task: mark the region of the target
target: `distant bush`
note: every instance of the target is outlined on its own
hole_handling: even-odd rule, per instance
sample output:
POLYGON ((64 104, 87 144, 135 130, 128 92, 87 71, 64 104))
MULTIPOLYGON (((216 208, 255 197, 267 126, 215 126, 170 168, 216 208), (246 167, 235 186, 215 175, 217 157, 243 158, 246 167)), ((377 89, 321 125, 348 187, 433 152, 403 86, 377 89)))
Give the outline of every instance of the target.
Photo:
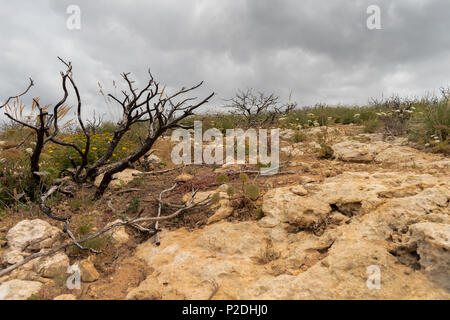
POLYGON ((439 152, 449 154, 450 109, 450 89, 441 89, 441 96, 426 97, 414 103, 415 110, 414 115, 410 122, 410 139, 420 144, 430 147, 435 152, 439 152))
POLYGON ((328 134, 328 130, 325 130, 325 132, 317 135, 318 141, 318 145, 319 143, 320 147, 318 151, 320 157, 325 159, 329 159, 333 157, 334 152, 330 145, 331 145, 330 137, 328 134))
POLYGON ((296 143, 303 142, 307 140, 307 135, 299 130, 297 130, 294 135, 292 139, 293 142, 296 143))
POLYGON ((392 96, 383 100, 373 100, 374 107, 385 111, 378 112, 377 114, 380 120, 382 120, 384 124, 384 131, 386 135, 395 136, 399 136, 404 134, 408 132, 408 125, 411 118, 416 108, 414 105, 416 101, 406 98, 402 98, 397 95, 392 96))
POLYGON ((425 104, 424 113, 424 127, 427 131, 428 135, 436 140, 440 140, 442 142, 448 140, 449 133, 450 129, 450 115, 449 90, 443 92, 442 98, 438 100, 434 99, 425 104))
POLYGON ((380 125, 380 123, 378 119, 371 119, 363 122, 364 128, 364 132, 367 133, 375 133, 379 127, 380 125))

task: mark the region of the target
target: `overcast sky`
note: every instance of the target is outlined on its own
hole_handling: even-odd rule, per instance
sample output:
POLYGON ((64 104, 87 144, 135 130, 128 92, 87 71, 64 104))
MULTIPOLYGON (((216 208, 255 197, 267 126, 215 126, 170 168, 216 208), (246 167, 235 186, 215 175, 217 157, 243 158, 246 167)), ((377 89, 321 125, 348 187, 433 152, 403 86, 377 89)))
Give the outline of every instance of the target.
POLYGON ((420 95, 450 84, 450 0, 299 0, 284 1, 270 0, 167 0, 153 1, 131 0, 114 1, 110 0, 81 1, 69 0, 9 1, 3 0, 0 4, 0 101, 24 89, 30 75, 37 85, 32 89, 31 96, 40 96, 42 102, 53 103, 62 96, 59 71, 64 69, 56 57, 61 56, 74 64, 74 77, 79 86, 87 113, 95 109, 97 113, 109 115, 116 112, 107 107, 98 90, 97 82, 101 83, 106 91, 113 91, 112 80, 120 82, 120 72, 131 71, 141 84, 146 80, 146 71, 149 66, 155 78, 170 89, 192 85, 204 79, 205 83, 196 95, 200 97, 214 91, 217 95, 208 108, 224 105, 223 99, 230 98, 237 89, 250 87, 267 92, 276 92, 284 102, 292 91, 292 99, 304 106, 318 102, 334 104, 366 104, 369 98, 398 93, 405 95, 420 95), (381 30, 369 30, 365 22, 369 16, 366 11, 369 5, 378 5, 381 10, 381 30), (78 5, 81 10, 81 30, 69 30, 65 24, 70 15, 66 12, 69 5, 78 5))

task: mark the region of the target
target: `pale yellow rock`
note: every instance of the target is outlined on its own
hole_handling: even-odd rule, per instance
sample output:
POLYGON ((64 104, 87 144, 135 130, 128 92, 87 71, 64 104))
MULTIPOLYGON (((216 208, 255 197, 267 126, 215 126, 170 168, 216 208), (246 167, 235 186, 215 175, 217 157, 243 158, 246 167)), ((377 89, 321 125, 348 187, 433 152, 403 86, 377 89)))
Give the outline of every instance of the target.
POLYGON ((98 272, 92 262, 88 259, 84 259, 78 263, 79 269, 80 267, 81 276, 81 280, 84 282, 92 282, 98 280, 100 276, 98 272))
POLYGON ((437 283, 443 286, 450 291, 450 225, 426 222, 412 225, 409 230, 411 235, 412 240, 417 246, 417 253, 419 254, 420 258, 419 262, 429 276, 437 283))
MULTIPOLYGON (((107 236, 110 236, 110 240, 111 238, 113 244, 117 246, 120 246, 129 242, 130 241, 130 237, 126 231, 125 226, 120 226, 122 227, 117 227, 112 229, 107 232, 106 233, 107 236)), ((123 222, 122 220, 118 219, 108 224, 107 226, 114 225, 112 224, 123 222)))
POLYGON ((382 142, 373 142, 369 144, 363 143, 357 141, 351 140, 348 140, 332 145, 333 155, 336 159, 345 161, 368 162, 373 161, 378 153, 390 147, 390 145, 386 143, 382 142))
MULTIPOLYGON (((222 191, 222 187, 219 187, 216 191, 212 191, 198 192, 194 198, 194 202, 199 202, 209 197, 212 197, 215 193, 219 193, 219 202, 211 205, 211 209, 215 211, 215 212, 212 216, 208 218, 207 223, 208 224, 214 223, 218 221, 222 220, 228 217, 233 213, 234 209, 231 204, 229 197, 226 192, 222 191)), ((191 193, 183 195, 183 200, 186 204, 191 197, 191 193)))
POLYGON ((158 164, 163 161, 161 159, 161 158, 154 154, 149 154, 151 155, 147 155, 146 154, 145 159, 149 164, 154 164, 152 165, 158 164))
POLYGON ((331 207, 325 202, 300 196, 291 191, 292 187, 284 187, 270 190, 264 195, 262 209, 265 215, 265 216, 262 220, 276 219, 279 222, 284 222, 296 225, 301 228, 309 228, 324 221, 327 217, 329 212, 331 212, 331 207))
POLYGON ((75 296, 71 294, 62 294, 64 295, 60 295, 54 298, 53 300, 77 300, 75 296))
POLYGON ((59 276, 65 273, 70 264, 69 259, 65 253, 59 252, 52 256, 42 258, 34 262, 34 271, 40 274, 44 277, 51 278, 59 276))
POLYGON ((18 223, 8 231, 6 238, 8 241, 8 249, 3 257, 3 261, 12 264, 20 262, 33 251, 38 251, 45 248, 50 248, 58 244, 58 243, 62 238, 62 230, 52 226, 45 221, 38 219, 34 220, 23 220, 18 223))
POLYGON ((287 154, 288 156, 292 156, 295 157, 303 155, 304 153, 303 151, 299 149, 292 146, 288 146, 280 149, 281 152, 287 154))
POLYGON ((396 146, 394 147, 388 148, 378 153, 374 160, 379 163, 392 164, 397 164, 422 166, 426 166, 426 161, 417 150, 407 147, 396 146))
MULTIPOLYGON (((117 173, 113 175, 113 179, 110 183, 111 188, 112 187, 120 187, 127 184, 137 177, 138 175, 142 173, 141 171, 133 169, 126 169, 121 172, 117 173)), ((96 178, 94 182, 95 186, 99 186, 102 180, 104 175, 102 174, 97 177, 96 178)))
POLYGON ((25 300, 29 298, 33 295, 37 294, 43 285, 42 283, 35 281, 30 281, 20 280, 14 279, 1 284, 0 285, 0 300, 25 300))
POLYGON ((290 191, 295 194, 300 196, 304 196, 308 194, 308 192, 303 186, 299 185, 298 185, 290 188, 290 191))
POLYGON ((399 172, 378 172, 372 173, 346 173, 326 180, 312 188, 308 188, 308 194, 304 196, 295 195, 289 187, 277 188, 266 193, 263 199, 263 206, 269 215, 262 220, 232 223, 222 221, 191 232, 185 229, 170 231, 164 230, 161 234, 161 245, 157 247, 151 239, 140 245, 135 254, 148 263, 153 270, 141 284, 129 291, 127 299, 208 299, 218 287, 213 299, 450 299, 450 294, 445 283, 438 275, 443 276, 447 260, 444 250, 448 240, 450 186, 447 177, 399 172), (400 244, 408 243, 407 240, 417 244, 417 250, 423 268, 416 270, 390 251, 400 244), (309 231, 292 231, 292 226, 306 226, 312 221, 319 222, 323 217, 325 221, 324 230, 319 236, 309 231), (368 287, 368 280, 374 267, 381 272, 381 285, 378 290, 368 287), (434 275, 427 268, 437 256, 441 259, 434 275), (437 220, 442 226, 421 225, 437 220))
POLYGON ((175 181, 179 182, 183 182, 190 181, 193 179, 193 176, 189 174, 185 173, 183 173, 176 177, 175 181))

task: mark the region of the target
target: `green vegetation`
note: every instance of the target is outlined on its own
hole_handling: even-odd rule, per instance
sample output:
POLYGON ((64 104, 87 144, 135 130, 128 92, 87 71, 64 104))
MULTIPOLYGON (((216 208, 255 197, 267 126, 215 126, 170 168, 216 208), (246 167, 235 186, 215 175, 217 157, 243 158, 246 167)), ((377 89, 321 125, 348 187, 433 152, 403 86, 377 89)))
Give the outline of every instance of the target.
MULTIPOLYGON (((366 106, 330 106, 321 104, 311 107, 296 109, 278 118, 276 127, 294 129, 293 143, 306 141, 305 128, 324 126, 330 127, 342 124, 355 124, 363 127, 364 132, 369 133, 381 132, 385 135, 406 135, 418 146, 429 151, 450 154, 449 132, 450 124, 450 89, 441 89, 441 94, 437 96, 427 96, 420 99, 408 99, 394 96, 380 100, 374 100, 366 106)), ((30 172, 30 161, 29 156, 33 151, 35 133, 14 123, 6 123, 0 133, 0 141, 5 141, 0 147, 0 208, 24 209, 23 205, 36 200, 37 194, 30 172)), ((40 163, 42 178, 50 185, 53 180, 59 178, 61 173, 67 174, 75 165, 79 165, 80 158, 73 149, 48 142, 43 150, 40 163)), ((227 129, 246 128, 247 119, 240 115, 226 113, 189 116, 181 122, 185 125, 193 125, 194 121, 201 120, 203 124, 203 130, 216 127, 224 133, 227 129)), ((92 128, 91 143, 88 158, 89 163, 96 161, 105 151, 113 137, 112 133, 117 125, 112 122, 103 122, 92 128)), ((146 126, 137 122, 124 137, 111 158, 111 162, 123 158, 136 148, 145 134, 146 126)), ((75 144, 80 148, 84 147, 85 136, 81 131, 68 128, 62 131, 59 137, 62 141, 75 144)), ((331 143, 324 135, 317 137, 320 147, 319 156, 325 158, 332 157, 331 143)), ((89 203, 79 199, 70 199, 69 204, 72 209, 78 209, 89 203)), ((135 212, 139 206, 138 199, 130 203, 129 212, 135 212)), ((217 183, 222 184, 227 182, 227 177, 219 177, 217 183)), ((249 195, 254 193, 254 188, 247 187, 249 195)), ((136 179, 135 185, 139 185, 143 179, 136 179)), ((234 195, 237 190, 229 190, 234 195)))
POLYGON ((140 198, 138 197, 134 197, 130 202, 126 211, 127 213, 132 214, 137 213, 139 209, 140 205, 140 198))

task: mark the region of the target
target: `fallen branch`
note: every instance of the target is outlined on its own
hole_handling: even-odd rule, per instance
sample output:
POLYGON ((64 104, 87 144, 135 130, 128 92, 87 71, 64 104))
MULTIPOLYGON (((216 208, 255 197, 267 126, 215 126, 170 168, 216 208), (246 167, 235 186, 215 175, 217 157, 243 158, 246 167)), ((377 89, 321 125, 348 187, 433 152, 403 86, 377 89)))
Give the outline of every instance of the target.
MULTIPOLYGON (((164 193, 172 191, 177 185, 177 183, 175 183, 171 188, 164 190, 159 194, 158 199, 158 208, 157 217, 159 218, 161 214, 162 208, 162 196, 164 193)), ((155 243, 158 247, 160 245, 160 241, 158 233, 155 236, 155 243)), ((155 225, 155 229, 158 229, 159 223, 159 221, 156 221, 155 225)))
POLYGON ((212 299, 216 294, 218 291, 220 286, 219 286, 215 280, 211 280, 210 282, 213 288, 213 290, 208 299, 208 300, 212 300, 212 299))
MULTIPOLYGON (((243 173, 250 174, 258 174, 262 173, 258 170, 241 170, 239 171, 231 171, 223 173, 223 174, 230 175, 235 175, 243 173)), ((269 175, 277 175, 292 174, 296 174, 296 172, 294 171, 282 171, 275 173, 269 175)))
MULTIPOLYGON (((53 255, 63 249, 73 246, 81 247, 85 250, 89 250, 93 252, 90 248, 83 247, 82 244, 103 234, 114 228, 130 225, 130 226, 135 227, 141 222, 154 221, 159 221, 171 219, 177 216, 186 210, 199 206, 209 204, 210 200, 210 196, 199 202, 194 202, 194 197, 198 190, 197 190, 192 194, 191 198, 184 207, 167 216, 151 217, 141 217, 143 209, 134 217, 127 220, 114 223, 80 240, 76 240, 71 232, 64 231, 71 237, 71 242, 63 244, 47 252, 40 252, 30 255, 20 262, 10 266, 0 271, 0 277, 1 277, 11 272, 21 266, 37 258, 49 256, 53 255)), ((160 230, 155 228, 152 232, 156 235, 160 230)), ((68 225, 67 219, 70 221, 70 218, 65 218, 66 225, 68 225)), ((144 228, 147 230, 152 230, 150 229, 144 228)))
POLYGON ((155 175, 169 172, 184 168, 186 166, 179 166, 174 168, 162 170, 156 171, 144 172, 138 173, 134 173, 131 175, 136 176, 151 175, 155 175))
POLYGON ((130 189, 119 190, 117 193, 117 195, 122 195, 120 194, 131 192, 138 191, 142 191, 142 189, 136 188, 128 188, 130 189))

